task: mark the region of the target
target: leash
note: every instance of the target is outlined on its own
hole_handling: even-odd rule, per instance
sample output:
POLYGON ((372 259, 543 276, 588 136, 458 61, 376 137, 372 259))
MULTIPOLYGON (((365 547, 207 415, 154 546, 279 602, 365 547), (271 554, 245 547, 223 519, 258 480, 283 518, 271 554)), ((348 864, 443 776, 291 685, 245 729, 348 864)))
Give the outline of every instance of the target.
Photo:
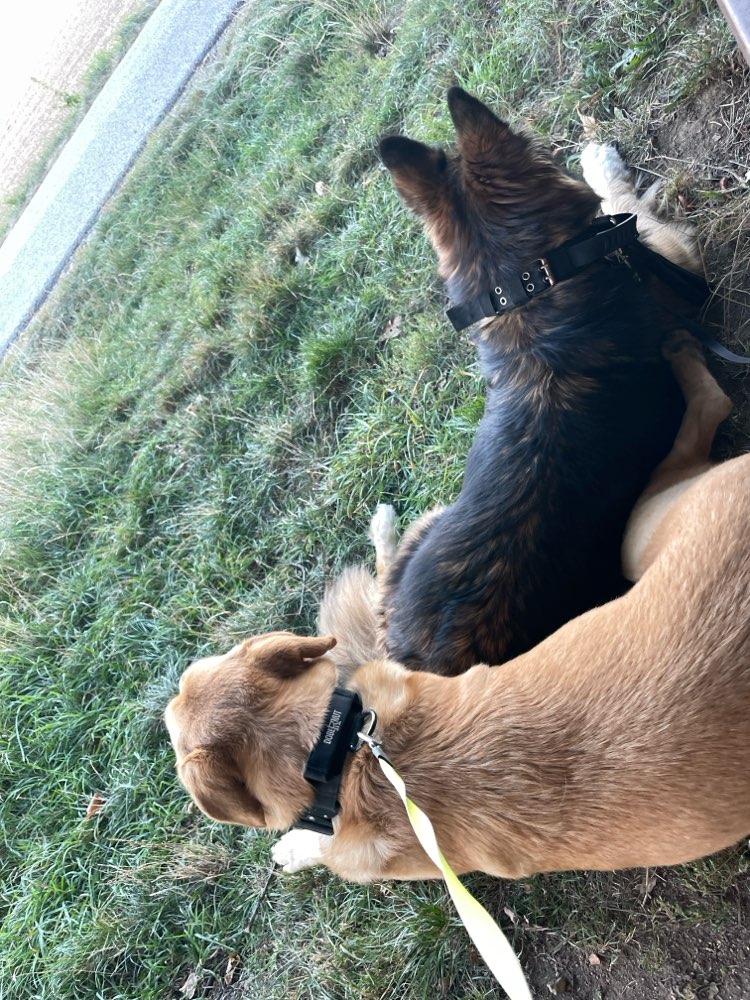
POLYGON ((313 805, 301 815, 293 827, 330 836, 334 834, 333 820, 340 810, 338 795, 345 761, 349 753, 356 753, 367 743, 387 779, 393 785, 404 805, 413 830, 424 850, 442 874, 457 911, 471 939, 490 970, 511 1000, 533 1000, 519 962, 508 940, 487 911, 462 884, 441 851, 431 822, 425 813, 408 797, 404 783, 378 741, 372 735, 377 724, 377 713, 372 709, 363 709, 361 699, 357 693, 344 688, 334 688, 321 728, 319 736, 307 759, 304 776, 311 784, 315 793, 313 805))
POLYGON ((430 819, 407 795, 404 781, 396 771, 379 742, 368 733, 358 732, 359 741, 367 744, 378 762, 386 778, 396 790, 404 805, 413 830, 422 847, 441 872, 457 911, 471 939, 490 970, 508 996, 509 1000, 532 1000, 532 995, 515 952, 500 928, 487 911, 460 881, 441 851, 430 819))
MULTIPOLYGON (((711 293, 711 288, 704 277, 678 265, 639 242, 632 245, 624 256, 626 263, 634 265, 633 271, 635 280, 641 281, 637 268, 646 269, 672 288, 682 297, 697 307, 704 306, 711 293)), ((750 364, 750 356, 741 355, 731 350, 715 338, 699 323, 667 307, 662 306, 679 324, 688 330, 702 343, 704 347, 720 359, 736 364, 750 364)))

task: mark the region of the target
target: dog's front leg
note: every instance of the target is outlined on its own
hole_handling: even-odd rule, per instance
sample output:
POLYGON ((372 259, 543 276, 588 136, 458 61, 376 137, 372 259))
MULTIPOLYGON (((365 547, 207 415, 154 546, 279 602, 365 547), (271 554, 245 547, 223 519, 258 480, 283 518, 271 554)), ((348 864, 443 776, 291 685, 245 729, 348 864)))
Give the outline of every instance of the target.
MULTIPOLYGON (((633 581, 638 580, 658 554, 661 546, 655 542, 658 526, 666 522, 668 512, 697 478, 711 467, 710 452, 719 425, 731 412, 732 404, 706 367, 702 350, 695 338, 684 331, 676 331, 663 349, 685 398, 686 410, 672 450, 654 471, 648 485, 633 510, 625 532, 622 552, 624 576, 633 581)), ((670 537, 662 533, 661 545, 670 537)))
POLYGON ((376 571, 378 582, 382 584, 385 580, 396 554, 398 544, 396 527, 397 523, 395 511, 391 505, 379 504, 370 524, 370 536, 375 549, 376 561, 376 571))
POLYGON ((285 834, 273 845, 272 852, 273 861, 287 873, 295 873, 307 868, 325 864, 324 856, 326 847, 331 838, 327 836, 308 830, 291 830, 285 834))

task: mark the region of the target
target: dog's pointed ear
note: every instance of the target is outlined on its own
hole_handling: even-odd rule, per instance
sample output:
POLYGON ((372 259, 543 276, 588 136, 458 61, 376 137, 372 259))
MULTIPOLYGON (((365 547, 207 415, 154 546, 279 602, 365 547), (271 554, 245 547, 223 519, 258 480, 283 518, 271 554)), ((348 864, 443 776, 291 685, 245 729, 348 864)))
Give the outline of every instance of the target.
POLYGON ((442 149, 433 147, 399 135, 385 136, 380 142, 379 147, 381 159, 391 174, 395 185, 404 202, 417 214, 421 216, 429 215, 438 208, 445 185, 447 159, 442 149))
POLYGON ((459 87, 451 87, 448 92, 447 97, 449 109, 456 132, 456 140, 459 151, 465 159, 472 160, 482 157, 491 150, 495 150, 498 142, 511 137, 518 138, 510 129, 508 123, 498 117, 483 103, 459 87))
POLYGON ((198 747, 186 756, 178 765, 178 773, 181 781, 201 811, 216 821, 261 828, 266 825, 265 811, 261 803, 248 789, 239 772, 231 751, 213 747, 198 747))
POLYGON ((263 666, 267 672, 280 679, 292 679, 301 675, 318 659, 336 645, 336 640, 333 636, 317 637, 304 637, 285 632, 281 632, 250 640, 253 658, 263 666))

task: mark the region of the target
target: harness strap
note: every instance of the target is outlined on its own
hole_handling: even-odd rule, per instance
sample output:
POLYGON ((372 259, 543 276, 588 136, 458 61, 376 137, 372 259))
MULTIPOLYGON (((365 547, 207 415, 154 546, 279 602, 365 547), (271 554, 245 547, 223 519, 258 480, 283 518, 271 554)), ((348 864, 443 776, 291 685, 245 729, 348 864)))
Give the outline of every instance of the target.
POLYGON ((499 280, 498 284, 447 310, 447 315, 457 332, 484 318, 489 318, 507 312, 524 304, 559 282, 566 280, 596 261, 637 242, 636 216, 631 213, 598 218, 582 233, 530 263, 519 272, 499 280))
MULTIPOLYGON (((710 296, 711 289, 705 277, 678 265, 641 243, 637 243, 630 248, 627 255, 628 259, 637 270, 646 268, 662 281, 670 286, 683 298, 696 306, 702 306, 710 296)), ((710 335, 701 324, 671 309, 666 310, 684 327, 700 340, 704 347, 723 360, 737 364, 750 364, 750 356, 738 354, 710 335)))

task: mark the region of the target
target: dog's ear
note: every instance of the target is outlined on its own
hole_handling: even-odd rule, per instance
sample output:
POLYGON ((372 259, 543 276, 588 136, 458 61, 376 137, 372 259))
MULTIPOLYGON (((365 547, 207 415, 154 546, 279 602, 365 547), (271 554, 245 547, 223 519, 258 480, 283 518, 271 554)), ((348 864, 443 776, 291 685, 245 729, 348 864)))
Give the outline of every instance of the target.
POLYGON ((510 139, 525 142, 514 134, 507 123, 494 114, 486 105, 459 87, 451 87, 448 92, 447 97, 449 109, 456 132, 457 145, 460 153, 465 159, 472 161, 482 157, 491 151, 496 151, 498 142, 510 139))
POLYGON ((187 755, 178 767, 179 778, 201 811, 216 821, 255 827, 265 827, 266 817, 262 804, 248 789, 239 772, 233 756, 230 751, 217 748, 199 747, 187 755))
POLYGON ((292 679, 301 675, 318 659, 336 645, 336 640, 333 636, 319 637, 302 637, 292 633, 280 632, 247 641, 251 646, 253 658, 271 674, 280 679, 292 679))
POLYGON ((419 216, 431 215, 439 206, 445 185, 446 156, 442 149, 432 147, 400 135, 386 136, 380 141, 379 148, 382 160, 392 176, 395 185, 400 195, 408 206, 419 216))

